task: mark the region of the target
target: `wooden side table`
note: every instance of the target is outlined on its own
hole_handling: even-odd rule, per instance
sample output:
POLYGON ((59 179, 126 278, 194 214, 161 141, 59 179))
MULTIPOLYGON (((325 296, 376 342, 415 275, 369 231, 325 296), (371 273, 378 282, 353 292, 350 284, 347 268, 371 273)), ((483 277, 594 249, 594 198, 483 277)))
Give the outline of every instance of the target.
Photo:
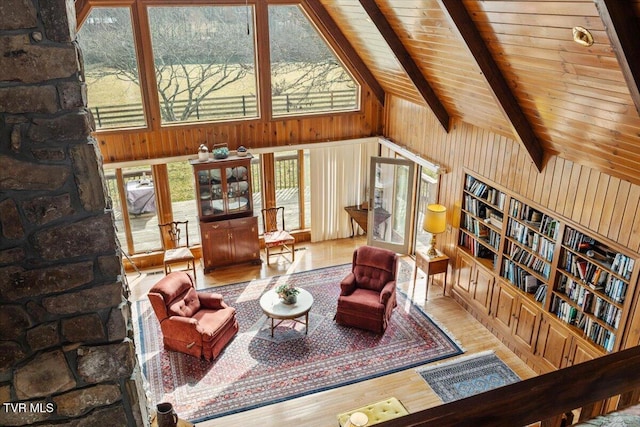
POLYGON ((431 258, 424 254, 416 251, 416 256, 413 280, 415 284, 418 268, 424 271, 426 275, 425 294, 425 302, 428 298, 428 293, 430 281, 433 275, 444 273, 443 291, 443 295, 446 295, 447 275, 449 259, 447 255, 437 252, 436 256, 431 258))

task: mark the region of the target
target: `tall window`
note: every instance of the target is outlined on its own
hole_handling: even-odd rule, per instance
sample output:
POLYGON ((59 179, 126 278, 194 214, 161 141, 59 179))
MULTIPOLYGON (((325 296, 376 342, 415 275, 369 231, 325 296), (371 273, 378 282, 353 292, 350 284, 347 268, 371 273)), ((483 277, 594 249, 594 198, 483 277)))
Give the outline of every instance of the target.
POLYGON ((429 204, 435 203, 437 198, 437 176, 426 169, 421 168, 420 177, 418 184, 418 206, 415 225, 415 250, 421 252, 425 252, 430 245, 431 241, 431 234, 423 230, 423 225, 426 208, 429 204))
POLYGON ((261 163, 260 154, 252 154, 253 156, 251 163, 252 191, 254 215, 258 216, 260 227, 260 233, 263 229, 261 212, 263 208, 262 178, 261 163))
POLYGON ((295 5, 271 5, 269 9, 269 25, 273 116, 279 116, 318 112, 356 110, 359 104, 359 87, 324 39, 320 35, 299 6, 295 5))
POLYGON ((199 222, 197 208, 197 204, 195 197, 193 171, 192 166, 186 161, 175 161, 167 164, 168 181, 171 197, 173 220, 180 221, 188 220, 189 245, 200 244, 199 222))
POLYGON ((77 35, 79 45, 83 53, 88 94, 88 104, 91 108, 98 129, 145 126, 145 121, 139 79, 139 73, 132 30, 130 9, 122 7, 114 8, 93 8, 77 35))
POLYGON ((196 7, 149 7, 148 11, 157 86, 163 123, 205 121, 237 118, 258 117, 257 107, 254 41, 252 10, 249 6, 222 6, 196 7))
POLYGON ((287 230, 295 230, 300 228, 300 169, 298 159, 298 151, 294 151, 275 152, 275 184, 276 206, 284 206, 286 215, 285 220, 287 230))
POLYGON ((311 185, 310 162, 310 153, 308 149, 304 149, 303 152, 303 181, 304 219, 304 224, 301 225, 301 228, 307 229, 311 228, 311 185))
POLYGON ((162 246, 160 240, 155 192, 156 188, 150 165, 138 166, 104 171, 112 204, 117 236, 123 251, 130 255, 160 250, 162 246))

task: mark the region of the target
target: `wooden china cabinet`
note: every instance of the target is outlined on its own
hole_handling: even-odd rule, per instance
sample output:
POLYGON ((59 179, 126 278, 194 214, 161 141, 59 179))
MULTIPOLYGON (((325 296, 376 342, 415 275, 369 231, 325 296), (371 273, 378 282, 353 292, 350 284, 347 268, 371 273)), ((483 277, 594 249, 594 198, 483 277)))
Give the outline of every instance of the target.
POLYGON ((191 160, 190 163, 193 167, 201 237, 204 268, 205 274, 218 267, 248 262, 259 264, 261 260, 258 233, 258 222, 253 213, 251 170, 251 154, 242 157, 231 153, 226 159, 191 160))

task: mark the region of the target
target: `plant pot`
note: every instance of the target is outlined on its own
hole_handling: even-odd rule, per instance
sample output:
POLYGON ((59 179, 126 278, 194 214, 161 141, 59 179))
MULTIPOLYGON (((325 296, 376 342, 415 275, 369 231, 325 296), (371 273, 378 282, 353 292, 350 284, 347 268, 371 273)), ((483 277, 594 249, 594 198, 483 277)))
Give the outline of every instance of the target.
POLYGON ((281 298, 282 302, 289 305, 294 304, 297 302, 297 295, 293 294, 295 295, 290 295, 284 298, 281 298))

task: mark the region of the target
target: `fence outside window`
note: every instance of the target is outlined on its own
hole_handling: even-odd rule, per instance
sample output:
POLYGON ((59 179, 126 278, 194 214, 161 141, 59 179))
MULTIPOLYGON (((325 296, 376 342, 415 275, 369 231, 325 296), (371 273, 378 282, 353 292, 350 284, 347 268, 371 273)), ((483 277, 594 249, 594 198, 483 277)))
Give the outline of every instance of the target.
MULTIPOLYGON (((357 108, 357 89, 311 93, 299 93, 285 94, 272 97, 273 116, 282 116, 297 113, 305 113, 329 111, 349 111, 357 108)), ((229 119, 238 117, 249 118, 258 116, 257 104, 255 95, 241 95, 239 96, 224 97, 203 100, 186 121, 215 120, 229 119)), ((120 128, 130 126, 139 126, 145 122, 143 107, 141 104, 126 104, 106 106, 94 106, 90 108, 95 120, 97 128, 120 128)), ((174 102, 173 110, 176 117, 180 117, 187 105, 187 100, 174 102)))

